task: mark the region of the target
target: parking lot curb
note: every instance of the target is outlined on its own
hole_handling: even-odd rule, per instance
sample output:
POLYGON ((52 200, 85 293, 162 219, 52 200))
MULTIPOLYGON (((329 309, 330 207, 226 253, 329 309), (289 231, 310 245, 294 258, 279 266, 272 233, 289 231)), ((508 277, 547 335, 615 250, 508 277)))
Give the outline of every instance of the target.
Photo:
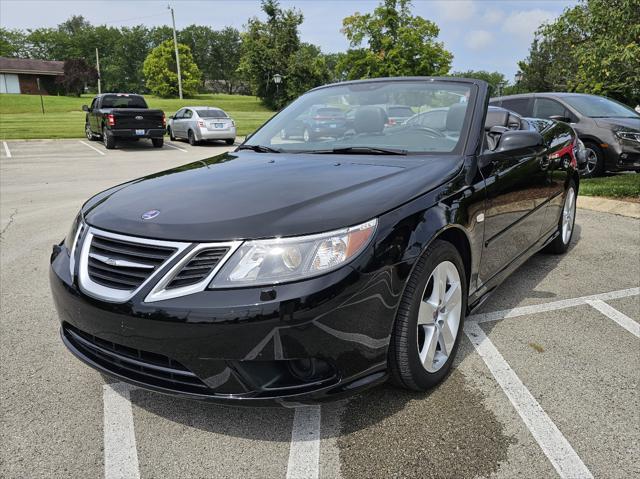
POLYGON ((624 201, 616 200, 600 197, 595 197, 579 196, 578 198, 577 207, 594 211, 610 213, 633 218, 640 219, 640 203, 635 203, 624 201))

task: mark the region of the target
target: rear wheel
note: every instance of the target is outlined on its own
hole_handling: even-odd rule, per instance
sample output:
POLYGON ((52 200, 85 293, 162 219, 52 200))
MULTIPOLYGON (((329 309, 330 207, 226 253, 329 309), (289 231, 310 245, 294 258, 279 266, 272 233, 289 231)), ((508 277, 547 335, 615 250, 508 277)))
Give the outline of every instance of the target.
POLYGON ((409 280, 403 296, 392 335, 389 356, 389 363, 393 382, 402 387, 413 390, 424 391, 438 384, 446 375, 450 369, 457 350, 465 317, 467 301, 467 286, 464 266, 460 255, 454 246, 447 242, 436 240, 420 258, 409 280))
POLYGON ((192 130, 189 130, 188 133, 188 141, 190 145, 194 146, 198 143, 192 130))
POLYGON ((234 145, 235 141, 235 139, 226 139, 225 141, 227 145, 231 146, 234 145))
POLYGON ((162 138, 152 138, 152 143, 155 148, 161 148, 163 147, 164 139, 162 138))
POLYGON ((583 173, 583 176, 591 178, 601 176, 605 173, 604 158, 604 154, 601 148, 594 143, 589 142, 585 142, 585 148, 587 151, 587 164, 583 173))
POLYGON ((571 181, 566 193, 562 212, 559 221, 558 230, 559 234, 545 249, 545 251, 554 254, 562 254, 566 252, 571 241, 575 223, 577 191, 575 183, 571 181))
POLYGON ((116 141, 114 136, 111 134, 109 132, 106 128, 103 128, 102 133, 102 137, 103 143, 106 149, 114 149, 116 145, 116 141))

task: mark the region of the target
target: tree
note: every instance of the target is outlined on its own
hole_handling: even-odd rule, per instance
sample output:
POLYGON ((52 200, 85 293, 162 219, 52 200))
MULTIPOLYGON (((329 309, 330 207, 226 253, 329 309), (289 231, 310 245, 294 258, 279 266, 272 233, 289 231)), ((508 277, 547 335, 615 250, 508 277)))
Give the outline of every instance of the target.
POLYGON ((7 29, 0 26, 0 57, 23 57, 27 56, 26 39, 26 35, 22 30, 16 29, 7 29))
MULTIPOLYGON (((178 96, 178 80, 173 41, 168 39, 151 51, 145 60, 143 66, 143 71, 146 82, 146 86, 152 93, 165 98, 178 96)), ((199 90, 201 73, 193 58, 190 48, 183 44, 178 44, 182 81, 182 88, 184 96, 194 96, 199 90)))
POLYGON ((500 91, 508 83, 505 78, 504 74, 496 71, 494 72, 490 72, 482 70, 477 71, 473 70, 468 70, 466 71, 458 72, 454 72, 450 75, 454 77, 465 78, 469 78, 483 80, 487 82, 491 87, 494 93, 500 91))
POLYGON ((325 57, 317 46, 307 43, 303 43, 297 51, 290 57, 288 66, 285 86, 286 98, 292 99, 296 98, 311 89, 319 85, 325 84, 331 81, 331 75, 326 63, 325 57))
POLYGON ((555 21, 540 28, 533 42, 527 59, 519 63, 524 76, 522 85, 530 91, 553 90, 582 92, 610 96, 628 104, 635 104, 640 101, 640 3, 636 0, 582 0, 575 7, 566 9, 555 21))
POLYGON ((88 65, 84 59, 79 58, 65 60, 63 68, 65 74, 57 79, 57 83, 63 88, 66 94, 72 94, 79 97, 83 93, 85 85, 94 83, 97 79, 98 76, 95 67, 88 65))
POLYGON ((373 13, 367 14, 356 13, 344 19, 342 31, 349 41, 351 48, 339 63, 338 69, 347 72, 347 78, 352 79, 391 76, 429 75, 443 75, 448 73, 453 56, 441 43, 436 41, 440 30, 435 23, 418 16, 412 15, 410 10, 411 0, 383 0, 373 13))
POLYGON ((263 22, 254 17, 249 20, 246 32, 243 37, 242 46, 242 54, 238 71, 251 83, 254 94, 261 98, 266 105, 272 108, 278 108, 294 97, 289 96, 289 92, 299 90, 290 86, 288 77, 290 61, 300 48, 300 43, 298 29, 303 20, 303 15, 296 9, 285 10, 281 9, 277 0, 262 0, 262 10, 267 14, 267 21, 263 22), (275 73, 284 76, 287 84, 285 89, 277 89, 273 81, 275 73))

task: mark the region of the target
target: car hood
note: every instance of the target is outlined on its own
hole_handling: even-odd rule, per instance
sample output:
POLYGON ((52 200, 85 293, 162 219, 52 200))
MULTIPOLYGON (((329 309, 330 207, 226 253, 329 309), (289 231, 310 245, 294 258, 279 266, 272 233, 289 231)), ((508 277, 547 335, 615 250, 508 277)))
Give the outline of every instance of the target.
POLYGON ((235 239, 250 239, 318 233, 361 223, 390 210, 441 184, 456 174, 462 166, 463 158, 455 156, 390 157, 354 155, 270 154, 242 151, 218 156, 147 176, 110 189, 95 196, 84 205, 83 212, 86 222, 94 227, 114 232, 151 238, 184 241, 219 241, 235 239), (156 209, 160 213, 152 219, 142 220, 142 214, 156 209))
POLYGON ((629 130, 640 131, 640 118, 596 118, 594 120, 598 126, 603 127, 611 128, 615 130, 629 130))

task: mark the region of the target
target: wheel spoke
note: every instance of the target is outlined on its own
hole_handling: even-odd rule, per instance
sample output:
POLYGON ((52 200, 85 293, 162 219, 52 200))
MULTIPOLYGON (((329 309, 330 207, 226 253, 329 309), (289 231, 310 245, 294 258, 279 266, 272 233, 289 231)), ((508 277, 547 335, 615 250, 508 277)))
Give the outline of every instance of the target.
POLYGON ((441 350, 444 355, 448 357, 451 353, 455 340, 455 336, 452 332, 449 323, 445 320, 443 324, 439 327, 439 336, 438 340, 440 344, 441 350))
POLYGON ((420 305, 418 313, 418 325, 430 325, 434 324, 434 314, 436 310, 435 306, 426 300, 423 300, 420 305))
POLYGON ((450 284, 449 290, 446 293, 444 301, 445 311, 449 312, 453 310, 460 304, 461 297, 460 288, 460 284, 457 282, 455 282, 450 284))
POLYGON ((444 300, 445 296, 446 286, 446 270, 443 264, 437 266, 432 275, 433 277, 433 292, 432 297, 436 300, 438 304, 442 304, 444 300))
POLYGON ((423 366, 429 371, 433 371, 433 365, 437 346, 438 342, 438 332, 435 326, 428 326, 423 328, 425 336, 424 344, 422 349, 420 352, 420 356, 423 366))

